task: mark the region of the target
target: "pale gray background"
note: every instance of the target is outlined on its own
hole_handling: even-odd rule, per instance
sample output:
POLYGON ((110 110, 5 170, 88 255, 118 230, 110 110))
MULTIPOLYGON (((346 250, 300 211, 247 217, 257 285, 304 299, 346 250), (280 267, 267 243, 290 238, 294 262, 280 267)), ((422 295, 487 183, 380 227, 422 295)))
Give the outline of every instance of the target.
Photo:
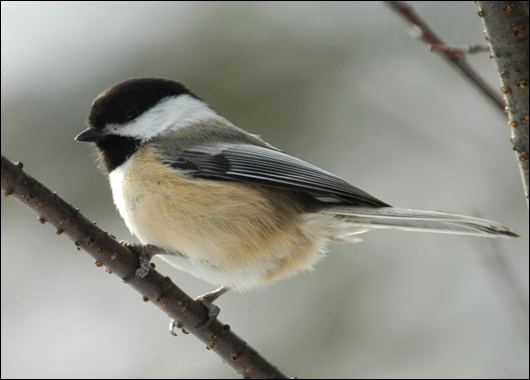
MULTIPOLYGON (((287 374, 305 378, 334 377, 391 377, 528 378, 528 325, 510 305, 511 291, 501 287, 487 269, 494 249, 507 259, 516 282, 528 292, 528 225, 526 205, 505 119, 439 58, 407 33, 407 25, 380 2, 340 3, 94 3, 2 2, 2 154, 25 163, 25 169, 120 239, 133 240, 114 207, 106 178, 97 172, 89 147, 72 140, 85 126, 92 99, 107 87, 130 77, 157 76, 183 81, 236 125, 261 136, 274 145, 338 175, 387 202, 396 206, 443 210, 485 217, 515 227, 524 237, 518 240, 495 240, 386 230, 362 235, 363 243, 352 245, 330 244, 330 254, 316 269, 262 290, 225 295, 218 303, 222 310, 220 318, 287 374)), ((36 216, 14 201, 2 198, 2 377, 97 377, 238 378, 228 366, 190 335, 174 338, 167 333, 168 318, 118 279, 95 267, 87 254, 76 251, 72 242, 37 222, 36 216)), ((482 26, 472 2, 414 3, 421 15, 452 45, 482 43, 482 26)), ((166 266, 157 258, 157 267, 193 296, 212 290, 212 285, 166 266)), ((471 62, 496 89, 500 86, 491 61, 486 54, 472 57, 471 62)))

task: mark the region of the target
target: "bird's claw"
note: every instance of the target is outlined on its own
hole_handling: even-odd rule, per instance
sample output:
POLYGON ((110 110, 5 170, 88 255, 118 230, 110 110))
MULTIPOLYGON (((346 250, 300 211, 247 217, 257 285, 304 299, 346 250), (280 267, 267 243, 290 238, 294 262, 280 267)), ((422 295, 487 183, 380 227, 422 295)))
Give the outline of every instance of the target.
POLYGON ((149 274, 151 261, 153 256, 157 254, 161 254, 168 253, 155 246, 149 244, 145 245, 142 245, 131 243, 124 241, 120 241, 120 245, 121 244, 139 257, 140 265, 133 276, 123 279, 124 283, 132 283, 137 281, 145 277, 149 274))

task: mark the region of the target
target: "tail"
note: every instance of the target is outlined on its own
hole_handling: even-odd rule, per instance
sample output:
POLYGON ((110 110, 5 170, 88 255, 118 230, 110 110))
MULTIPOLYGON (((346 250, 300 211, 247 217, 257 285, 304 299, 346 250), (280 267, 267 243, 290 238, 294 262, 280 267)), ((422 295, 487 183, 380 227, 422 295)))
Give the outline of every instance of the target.
POLYGON ((339 216, 343 216, 346 221, 357 224, 366 225, 366 229, 381 228, 393 228, 405 230, 455 234, 472 235, 486 237, 521 237, 518 233, 511 228, 489 220, 459 215, 427 210, 406 209, 390 207, 371 208, 367 207, 339 206, 332 206, 320 212, 333 214, 339 216))

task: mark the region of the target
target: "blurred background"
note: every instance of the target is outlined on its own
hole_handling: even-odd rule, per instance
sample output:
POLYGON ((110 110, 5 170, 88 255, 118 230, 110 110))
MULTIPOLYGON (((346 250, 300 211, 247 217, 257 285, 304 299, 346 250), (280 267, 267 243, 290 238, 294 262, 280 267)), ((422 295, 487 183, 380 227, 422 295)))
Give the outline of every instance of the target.
MULTIPOLYGON (((10 160, 23 162, 26 170, 119 239, 134 241, 114 207, 107 179, 97 171, 90 146, 72 140, 84 128, 92 100, 107 87, 131 77, 161 76, 183 82, 236 125, 263 138, 279 148, 338 175, 392 205, 454 212, 488 218, 513 227, 522 234, 522 239, 491 239, 385 230, 364 234, 362 244, 329 244, 329 255, 312 271, 246 294, 229 293, 217 302, 222 310, 219 318, 286 374, 303 378, 446 378, 528 378, 528 325, 528 303, 528 229, 527 208, 505 118, 438 57, 410 35, 407 24, 381 2, 332 3, 158 2, 2 2, 1 150, 10 160), (515 285, 509 288, 499 275, 503 270, 515 285)), ((192 336, 173 337, 166 331, 170 319, 114 276, 108 275, 66 238, 57 236, 51 226, 38 224, 35 215, 10 198, 1 197, 2 237, 1 378, 235 378, 239 376, 192 336)), ((457 45, 483 43, 483 28, 472 2, 412 2, 416 9, 447 43, 457 45)), ((213 290, 213 286, 156 260, 157 268, 193 296, 213 290)), ((491 59, 484 54, 470 57, 470 62, 496 90, 500 86, 491 59)))

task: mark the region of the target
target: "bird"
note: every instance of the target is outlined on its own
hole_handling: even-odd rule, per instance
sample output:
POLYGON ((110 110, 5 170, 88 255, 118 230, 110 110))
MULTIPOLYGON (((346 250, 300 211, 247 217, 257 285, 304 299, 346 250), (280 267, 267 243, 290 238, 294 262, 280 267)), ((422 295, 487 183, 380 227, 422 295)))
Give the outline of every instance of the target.
MULTIPOLYGON (((138 238, 150 254, 161 253, 160 257, 174 266, 221 287, 210 294, 209 303, 229 289, 241 291, 264 286, 311 268, 325 256, 328 241, 357 242, 360 233, 382 228, 494 237, 519 237, 518 233, 511 228, 489 220, 435 211, 393 207, 335 175, 273 147, 258 136, 237 127, 214 110, 205 101, 179 82, 161 78, 134 78, 113 85, 94 99, 88 118, 88 128, 75 137, 77 141, 95 144, 100 164, 109 177, 114 202, 130 232, 138 238)), ((149 269, 145 266, 137 272, 140 277, 145 276, 149 269)))

